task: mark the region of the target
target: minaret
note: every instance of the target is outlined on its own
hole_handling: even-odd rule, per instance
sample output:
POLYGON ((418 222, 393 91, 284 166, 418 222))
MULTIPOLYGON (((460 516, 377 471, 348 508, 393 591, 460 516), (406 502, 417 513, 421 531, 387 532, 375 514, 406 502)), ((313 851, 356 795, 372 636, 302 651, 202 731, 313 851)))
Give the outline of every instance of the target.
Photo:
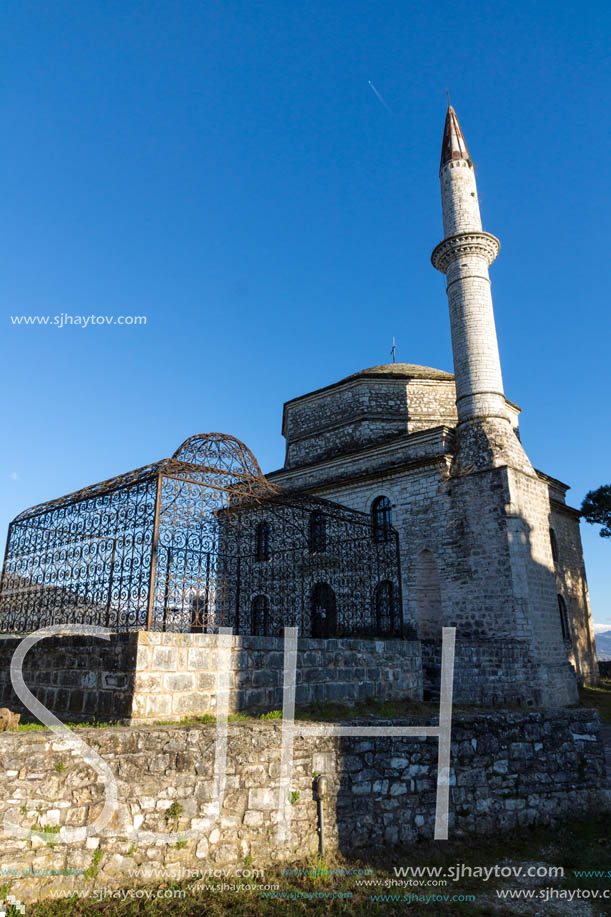
POLYGON ((474 168, 454 109, 449 105, 446 117, 441 154, 440 173, 444 234, 445 238, 433 251, 431 258, 433 266, 446 275, 450 317, 459 427, 466 422, 495 418, 509 423, 509 415, 506 407, 493 309, 488 268, 498 255, 500 244, 496 237, 482 230, 474 168))

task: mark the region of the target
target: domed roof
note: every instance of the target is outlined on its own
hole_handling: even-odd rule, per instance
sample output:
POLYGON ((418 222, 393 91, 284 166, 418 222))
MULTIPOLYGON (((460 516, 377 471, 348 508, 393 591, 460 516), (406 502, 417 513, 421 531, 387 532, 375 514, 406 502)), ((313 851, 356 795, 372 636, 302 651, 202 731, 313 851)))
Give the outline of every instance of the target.
POLYGON ((347 383, 363 379, 408 380, 412 379, 429 380, 444 382, 454 382, 453 374, 434 368, 414 364, 402 363, 389 363, 363 369, 336 382, 294 398, 285 402, 285 407, 335 389, 347 383))
POLYGON ((341 382, 347 382, 364 376, 377 378, 389 377, 400 378, 423 379, 445 381, 451 381, 455 378, 451 373, 430 367, 413 364, 403 363, 392 363, 388 364, 383 364, 364 369, 341 380, 341 382))

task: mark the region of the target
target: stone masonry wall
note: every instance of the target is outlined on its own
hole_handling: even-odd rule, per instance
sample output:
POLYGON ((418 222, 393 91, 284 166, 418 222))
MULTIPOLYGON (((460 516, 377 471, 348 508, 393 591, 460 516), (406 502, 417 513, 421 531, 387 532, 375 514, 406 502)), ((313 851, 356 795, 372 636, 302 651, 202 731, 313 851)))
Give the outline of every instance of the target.
POLYGON ((543 698, 557 696, 561 703, 571 703, 577 700, 576 682, 562 634, 557 595, 556 574, 549 531, 551 510, 548 486, 536 476, 528 475, 515 469, 506 469, 509 499, 506 511, 512 537, 510 544, 514 581, 514 593, 520 604, 532 633, 531 641, 532 655, 537 664, 537 670, 543 698), (572 675, 571 685, 567 683, 566 673, 570 668, 572 675))
MULTIPOLYGON (((95 718, 100 720, 129 718, 131 711, 137 655, 138 634, 113 634, 109 641, 83 636, 48 637, 33 646, 25 657, 23 671, 26 686, 51 711, 71 721, 95 718)), ((24 710, 13 690, 10 679, 10 663, 21 638, 0 635, 0 706, 6 706, 13 710, 24 710)))
MULTIPOLYGON (((172 720, 216 711, 218 635, 134 632, 112 635, 111 640, 69 636, 45 639, 31 649, 24 662, 24 680, 37 698, 55 714, 72 722, 94 718, 139 721, 172 720)), ((301 705, 329 701, 349 704, 371 696, 380 699, 422 698, 420 643, 397 640, 336 639, 330 640, 300 639, 298 644, 296 702, 301 705)), ((230 713, 247 709, 270 710, 282 707, 283 654, 284 642, 279 638, 233 636, 231 640, 230 713)), ((5 638, 0 641, 0 706, 22 710, 9 681, 9 663, 20 638, 5 638)))
MULTIPOLYGON (((537 684, 537 671, 526 643, 507 638, 501 643, 492 639, 462 641, 456 642, 454 665, 454 696, 457 703, 467 703, 490 708, 501 708, 508 704, 523 707, 536 707, 532 689, 537 684)), ((424 700, 438 700, 440 687, 441 641, 422 641, 424 700)))
POLYGON ((471 163, 464 160, 458 160, 444 164, 440 171, 440 177, 444 234, 444 238, 463 232, 481 231, 482 228, 474 169, 471 163))
MULTIPOLYGON (((432 611, 430 602, 423 603, 418 581, 424 551, 433 556, 438 575, 440 601, 435 625, 440 636, 442 626, 455 626, 457 643, 466 649, 456 655, 456 699, 461 703, 503 701, 527 705, 575 703, 578 694, 561 636, 549 534, 550 505, 547 485, 536 476, 501 467, 452 476, 441 461, 394 469, 384 467, 382 448, 379 455, 369 451, 369 474, 355 474, 351 481, 343 478, 339 462, 274 475, 274 481, 298 488, 302 482, 312 493, 368 513, 375 498, 384 495, 392 502, 393 523, 399 534, 405 624, 416 628, 417 636, 431 638, 431 627, 424 629, 432 611), (471 677, 476 653, 482 653, 476 679, 471 677), (512 653, 502 653, 508 642, 512 644, 512 653)), ((408 458, 410 438, 404 440, 408 458)))
MULTIPOLYGON (((212 792, 216 726, 117 727, 79 730, 79 735, 109 764, 118 784, 118 809, 107 827, 84 843, 65 844, 60 831, 52 848, 39 838, 18 839, 2 833, 0 844, 3 879, 18 898, 26 902, 59 890, 126 886, 167 881, 179 869, 199 870, 228 866, 262 868, 275 861, 302 859, 317 850, 317 819, 312 777, 323 772, 330 778, 324 816, 328 848, 346 851, 433 838, 437 766, 437 739, 416 737, 309 737, 297 723, 290 788, 292 833, 288 842, 279 842, 276 833, 279 786, 281 723, 265 722, 229 724, 226 788, 216 823, 203 827, 212 792), (129 838, 131 830, 162 831, 197 829, 201 834, 180 847, 145 837, 129 838), (40 876, 41 870, 88 869, 98 848, 101 852, 96 878, 40 876), (38 874, 20 878, 21 870, 38 870, 38 874), (132 869, 143 869, 139 879, 129 875, 132 869), (176 826, 167 813, 173 802, 176 826)), ((520 824, 553 824, 569 816, 578 817, 605 808, 603 748, 595 712, 572 709, 559 714, 535 713, 453 714, 450 784, 450 837, 503 831, 520 824)), ((94 772, 50 733, 0 734, 1 799, 0 826, 5 818, 22 826, 83 826, 93 822, 102 809, 104 790, 94 772)), ((409 719, 401 725, 431 725, 431 721, 409 719)))
POLYGON ((285 405, 284 433, 287 443, 286 468, 309 464, 327 457, 349 453, 403 434, 436 427, 443 424, 453 426, 456 422, 455 391, 453 381, 422 379, 364 379, 349 382, 330 391, 316 393, 285 405))
POLYGON ((569 651, 569 657, 576 670, 580 682, 587 684, 597 683, 598 677, 596 656, 586 575, 580 531, 579 514, 573 509, 551 499, 549 525, 555 532, 558 549, 558 559, 554 564, 557 592, 564 597, 569 617, 569 624, 571 632, 571 645, 569 651))
MULTIPOLYGON (((298 643, 296 703, 300 705, 330 701, 350 704, 368 697, 384 700, 422 697, 420 643, 399 640, 347 639, 300 639, 298 643)), ((218 637, 214 635, 187 635, 164 633, 139 633, 138 656, 132 717, 134 722, 143 722, 149 719, 173 719, 192 714, 213 713, 216 709, 216 686, 218 659, 218 637)), ((272 638, 234 636, 232 640, 231 662, 230 712, 247 709, 264 711, 281 708, 284 659, 282 638, 272 638)))

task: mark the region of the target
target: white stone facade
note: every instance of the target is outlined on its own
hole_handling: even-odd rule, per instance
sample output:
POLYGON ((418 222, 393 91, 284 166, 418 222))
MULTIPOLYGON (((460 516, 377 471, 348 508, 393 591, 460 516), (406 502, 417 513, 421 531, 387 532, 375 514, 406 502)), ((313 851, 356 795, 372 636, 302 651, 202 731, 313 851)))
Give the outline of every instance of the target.
POLYGON ((474 171, 471 161, 463 159, 449 162, 442 166, 440 174, 445 239, 435 250, 432 257, 434 266, 446 274, 456 387, 458 417, 460 422, 474 418, 488 416, 507 417, 489 277, 488 268, 497 255, 500 247, 497 239, 482 230, 474 171))
POLYGON ((445 163, 441 168, 440 173, 444 235, 445 239, 461 232, 481 232, 482 227, 476 183, 473 165, 469 159, 459 159, 445 163))

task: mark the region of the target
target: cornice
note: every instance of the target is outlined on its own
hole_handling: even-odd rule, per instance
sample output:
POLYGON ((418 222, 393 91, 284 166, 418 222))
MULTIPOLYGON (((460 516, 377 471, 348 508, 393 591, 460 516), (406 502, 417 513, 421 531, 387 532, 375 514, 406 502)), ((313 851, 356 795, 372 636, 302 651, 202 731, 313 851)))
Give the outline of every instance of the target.
POLYGON ((431 256, 431 262, 436 269, 445 274, 450 264, 460 256, 477 254, 485 258, 489 266, 496 258, 500 250, 500 241, 492 234, 482 231, 461 232, 445 239, 435 247, 431 256))
POLYGON ((371 459, 392 461, 394 455, 395 465, 388 464, 384 466, 384 471, 438 460, 441 456, 453 454, 454 444, 454 428, 443 425, 433 428, 399 436, 391 441, 380 444, 376 444, 356 452, 338 456, 331 459, 325 459, 287 469, 283 468, 269 473, 265 476, 272 481, 279 479, 286 480, 315 472, 329 478, 340 468, 345 471, 346 479, 363 473, 352 470, 355 463, 371 459), (432 452, 428 455, 415 457, 410 463, 408 449, 428 445, 432 452))

